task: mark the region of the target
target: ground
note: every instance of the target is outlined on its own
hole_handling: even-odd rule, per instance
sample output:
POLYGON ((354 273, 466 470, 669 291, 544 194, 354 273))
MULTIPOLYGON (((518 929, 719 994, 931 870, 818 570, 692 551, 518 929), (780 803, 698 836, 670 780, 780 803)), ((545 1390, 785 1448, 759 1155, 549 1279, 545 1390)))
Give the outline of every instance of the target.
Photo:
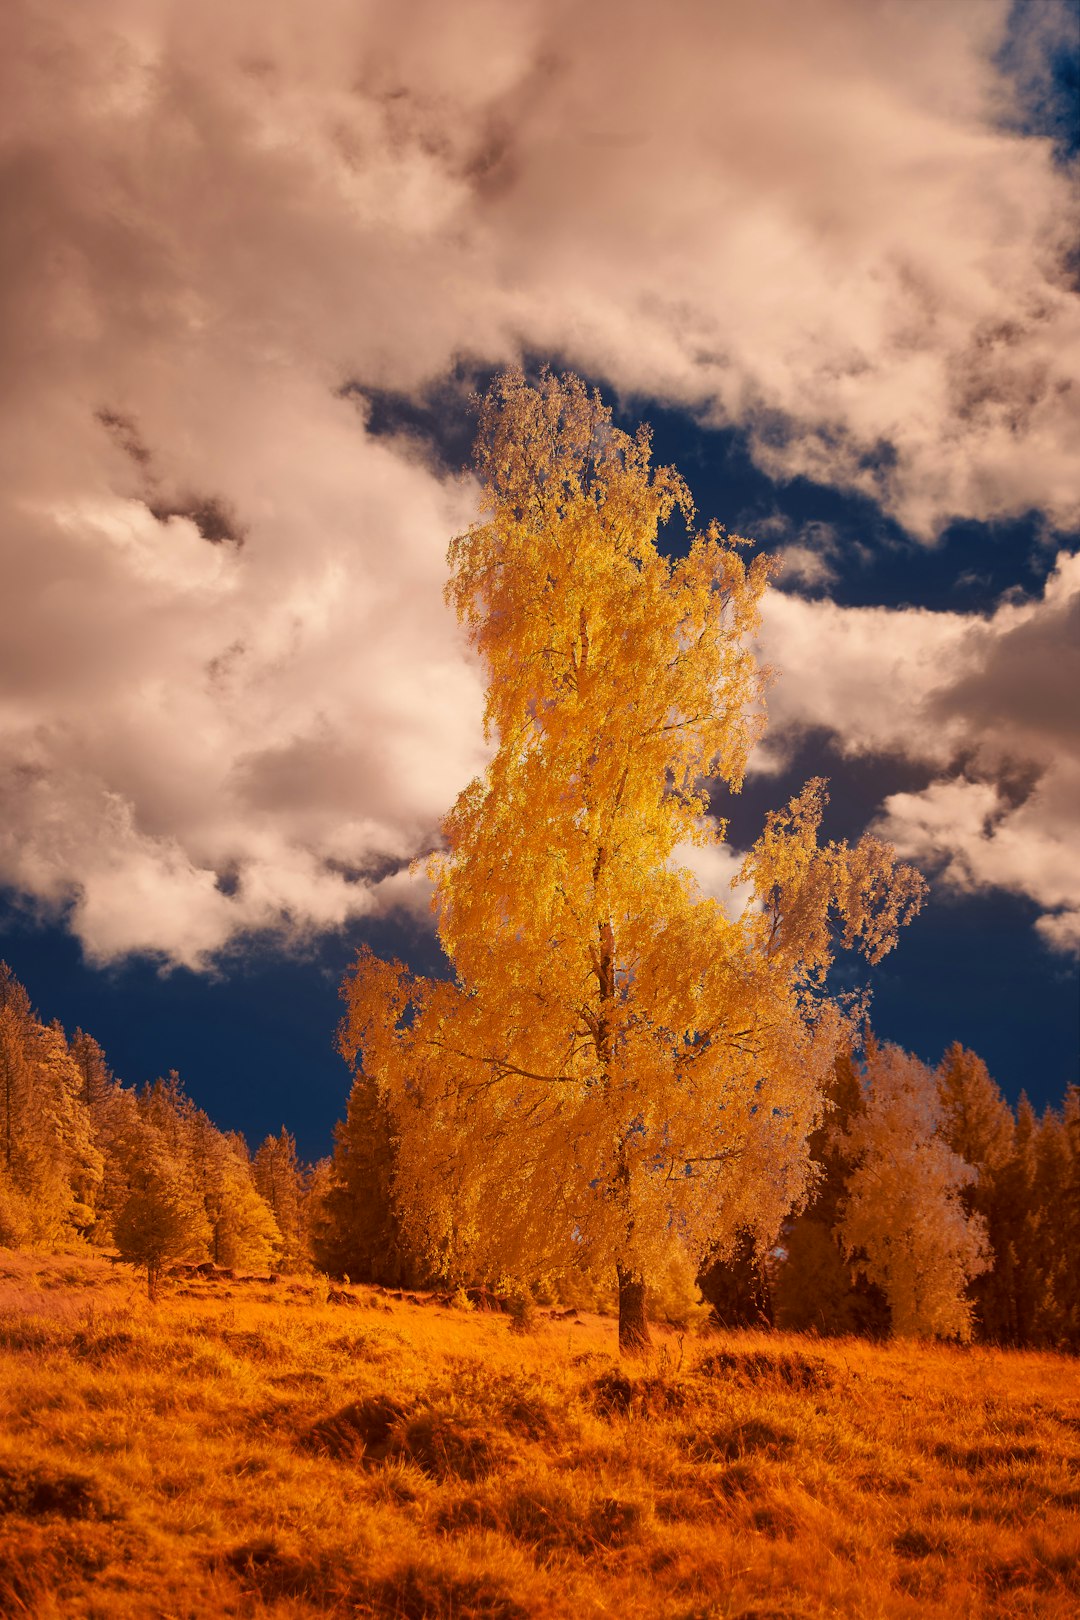
POLYGON ((808 1620, 826 1617, 1074 1616, 1080 1606, 1080 1388, 1075 1360, 1039 1354, 744 1333, 662 1338, 643 1362, 619 1362, 612 1319, 540 1316, 526 1331, 506 1316, 349 1288, 332 1293, 321 1279, 173 1278, 155 1306, 130 1270, 87 1252, 53 1256, 0 1251, 0 1613, 68 1620, 84 1617, 379 1616, 415 1620, 601 1620, 808 1620))

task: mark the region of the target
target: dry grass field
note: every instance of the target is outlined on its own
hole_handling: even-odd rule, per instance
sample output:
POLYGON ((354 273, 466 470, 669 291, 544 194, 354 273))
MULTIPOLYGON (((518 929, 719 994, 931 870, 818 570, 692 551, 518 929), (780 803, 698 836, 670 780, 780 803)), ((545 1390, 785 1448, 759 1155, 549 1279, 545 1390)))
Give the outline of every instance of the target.
POLYGON ((313 1281, 173 1280, 153 1307, 128 1269, 92 1256, 0 1253, 0 1614, 49 1617, 396 1616, 408 1620, 523 1620, 532 1616, 669 1620, 846 1616, 1074 1616, 1080 1609, 1080 1380, 1076 1363, 1052 1356, 739 1334, 660 1342, 646 1363, 619 1364, 613 1321, 546 1317, 522 1334, 504 1316, 394 1299, 357 1288, 336 1303, 313 1281))

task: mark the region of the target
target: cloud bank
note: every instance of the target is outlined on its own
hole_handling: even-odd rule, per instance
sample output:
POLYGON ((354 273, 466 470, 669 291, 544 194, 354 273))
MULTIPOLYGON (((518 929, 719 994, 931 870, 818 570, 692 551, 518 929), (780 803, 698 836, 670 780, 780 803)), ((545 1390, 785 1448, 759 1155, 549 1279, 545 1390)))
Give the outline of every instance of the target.
MULTIPOLYGON (((469 487, 446 483, 406 442, 374 438, 344 386, 418 391, 462 359, 497 365, 526 350, 560 357, 623 390, 744 426, 765 470, 864 490, 926 541, 954 515, 987 520, 1039 507, 1053 526, 1077 521, 1073 427, 1078 352, 1072 187, 1046 142, 1017 134, 1017 86, 995 64, 1010 12, 1006 0, 914 7, 905 0, 763 0, 758 4, 460 0, 460 4, 185 0, 10 0, 1 17, 0 212, 0 585, 6 620, 0 679, 0 881, 70 913, 71 925, 96 961, 144 949, 196 966, 252 928, 320 929, 401 899, 400 868, 480 761, 478 679, 440 602, 445 542, 469 517, 469 487)), ((929 803, 888 812, 924 846, 947 812, 929 803)), ((971 717, 997 699, 973 652, 966 660, 971 717)), ((829 564, 804 546, 791 562, 826 583, 829 564)), ((993 834, 995 869, 1018 883, 1002 833, 993 834)), ((972 875, 990 859, 968 833, 972 875)), ((844 736, 871 721, 835 716, 844 736)))
POLYGON ((938 774, 922 793, 898 793, 887 797, 877 829, 905 855, 940 873, 946 883, 960 890, 997 887, 1030 897, 1042 911, 1037 926, 1048 944, 1061 950, 1080 946, 1080 856, 1075 835, 1076 808, 1080 801, 1080 724, 1075 695, 1080 689, 1080 557, 1061 554, 1039 600, 1005 599, 990 617, 889 608, 842 608, 830 601, 809 601, 790 593, 773 593, 766 606, 764 648, 784 669, 770 700, 773 747, 808 727, 828 728, 846 755, 891 755, 931 766, 938 774))

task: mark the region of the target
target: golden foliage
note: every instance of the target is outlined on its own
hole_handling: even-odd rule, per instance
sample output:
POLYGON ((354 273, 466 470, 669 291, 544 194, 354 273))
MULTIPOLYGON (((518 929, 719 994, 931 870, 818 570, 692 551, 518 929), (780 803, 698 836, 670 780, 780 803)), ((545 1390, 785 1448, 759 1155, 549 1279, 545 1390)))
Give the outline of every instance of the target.
POLYGON ((481 519, 451 544, 448 594, 488 672, 487 727, 497 749, 484 777, 467 786, 443 824, 446 850, 432 861, 440 939, 457 975, 454 983, 424 980, 362 951, 348 982, 341 1048, 384 1092, 397 1136, 396 1197, 413 1234, 441 1266, 491 1273, 560 1271, 587 1262, 639 1277, 660 1261, 675 1234, 693 1260, 743 1226, 770 1237, 806 1185, 806 1145, 845 1018, 822 990, 837 938, 878 961, 921 899, 922 880, 876 839, 818 845, 824 786, 816 781, 769 823, 743 868, 755 900, 741 915, 703 894, 676 856, 679 844, 721 839, 725 828, 706 819, 712 780, 737 790, 764 717, 765 678, 751 648, 770 560, 743 561, 740 542, 712 524, 674 561, 657 550, 657 529, 677 511, 694 516, 688 489, 673 468, 652 469, 648 431, 625 435, 579 380, 545 375, 536 389, 512 372, 499 379, 483 403, 476 461, 485 494, 481 519))

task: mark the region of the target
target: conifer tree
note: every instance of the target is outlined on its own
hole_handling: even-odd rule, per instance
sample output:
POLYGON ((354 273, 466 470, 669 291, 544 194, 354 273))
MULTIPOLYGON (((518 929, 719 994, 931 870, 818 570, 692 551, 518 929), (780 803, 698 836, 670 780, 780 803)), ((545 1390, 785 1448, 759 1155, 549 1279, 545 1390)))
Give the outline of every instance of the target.
POLYGON ((866 1255, 858 1249, 849 1257, 845 1252, 840 1223, 852 1173, 858 1164, 849 1133, 866 1112, 866 1097, 853 1053, 839 1053, 824 1094, 828 1112, 810 1139, 810 1155, 817 1176, 806 1209, 786 1223, 782 1239, 783 1257, 776 1270, 775 1291, 778 1323, 789 1330, 882 1337, 889 1331, 889 1309, 881 1288, 866 1275, 866 1255))
POLYGON ((295 1137, 282 1126, 280 1134, 267 1136, 253 1158, 253 1173, 255 1186, 272 1211, 281 1237, 281 1251, 277 1263, 282 1271, 293 1272, 305 1270, 310 1261, 305 1206, 304 1175, 297 1156, 295 1137))
POLYGON ((945 1054, 936 1074, 941 1112, 941 1134, 952 1150, 976 1171, 976 1177, 960 1194, 965 1209, 980 1216, 985 1226, 992 1260, 987 1269, 973 1280, 971 1287, 977 1337, 995 1342, 1010 1342, 1015 1339, 1014 1282, 1012 1271, 1015 1264, 1015 1213, 1008 1183, 1008 1169, 1014 1153, 1015 1126, 1012 1113, 981 1059, 955 1042, 945 1054))
POLYGON ((1059 1212, 1061 1263, 1059 1268, 1064 1341, 1074 1352, 1080 1350, 1080 1087, 1074 1084, 1067 1087, 1062 1112, 1062 1118, 1067 1158, 1061 1205, 1059 1212))
POLYGON ((220 1132, 200 1109, 193 1120, 194 1170, 210 1229, 209 1243, 210 1257, 217 1266, 240 1270, 265 1269, 276 1261, 281 1249, 281 1236, 268 1203, 257 1191, 246 1143, 239 1134, 220 1132))
POLYGON ((33 1111, 26 1134, 27 1161, 33 1164, 38 1199, 47 1198, 56 1213, 53 1236, 66 1224, 81 1233, 88 1232, 94 1221, 93 1206, 104 1170, 103 1157, 95 1141, 90 1112, 83 1099, 81 1075, 69 1049, 62 1027, 56 1021, 40 1030, 37 1045, 33 1111))
POLYGON ((174 1146, 160 1127, 141 1117, 130 1142, 131 1158, 129 1191, 116 1215, 114 1234, 119 1256, 146 1271, 148 1298, 156 1300, 163 1268, 170 1262, 204 1259, 210 1230, 202 1203, 192 1197, 190 1181, 177 1157, 174 1146))
POLYGON ((90 1117, 82 1099, 80 1077, 59 1024, 44 1026, 34 1013, 26 991, 5 964, 0 964, 0 1242, 53 1241, 67 1231, 86 1231, 94 1220, 92 1207, 103 1171, 102 1157, 94 1142, 90 1117))
POLYGON ((1008 1213, 1008 1238, 999 1254, 998 1261, 1007 1295, 1009 1318, 1009 1342, 1022 1345, 1035 1343, 1042 1285, 1040 1246, 1036 1214, 1036 1141, 1038 1121, 1026 1092, 1021 1092, 1016 1109, 1013 1150, 1002 1172, 1003 1197, 1008 1213))
POLYGON ((767 1259, 759 1251, 753 1232, 744 1230, 727 1247, 726 1255, 708 1261, 697 1278, 699 1288, 716 1324, 726 1328, 749 1327, 771 1327, 775 1324, 772 1291, 767 1259))
POLYGON ((13 1246, 28 1239, 32 1231, 33 1216, 25 1190, 20 1185, 21 1154, 20 1129, 32 1087, 31 1072, 34 1019, 28 995, 5 963, 0 963, 0 1244, 13 1246))
POLYGON ((441 943, 456 972, 454 982, 423 980, 363 952, 350 979, 343 1047, 388 1104, 397 1148, 395 1199, 413 1237, 437 1267, 508 1277, 572 1269, 583 1260, 618 1277, 621 1347, 631 1351, 646 1343, 645 1281, 675 1236, 694 1264, 747 1228, 767 1242, 806 1186, 806 1145, 845 1020, 823 989, 837 939, 877 961, 922 897, 922 881, 877 840, 820 846, 824 785, 815 781, 769 822, 742 869, 757 904, 738 917, 702 894, 676 855, 680 842, 712 843, 724 830, 708 823, 710 778, 737 790, 761 722, 762 677, 749 646, 771 566, 711 525, 676 562, 657 551, 657 530, 677 511, 692 520, 690 493, 673 468, 652 468, 648 432, 627 436, 577 379, 545 375, 537 389, 511 373, 498 380, 482 404, 476 462, 485 502, 482 518, 451 544, 449 595, 488 673, 486 723, 496 751, 485 775, 466 788, 443 825, 447 851, 433 866, 441 943))
MULTIPOLYGON (((1033 1339, 1036 1343, 1061 1348, 1077 1343, 1073 1335, 1077 1303, 1073 1291, 1077 1262, 1073 1243, 1075 1232, 1071 1218, 1075 1206, 1076 1170, 1071 1152, 1076 1129, 1056 1109, 1046 1109, 1034 1136, 1033 1216, 1036 1284, 1033 1339)), ((1067 1095, 1070 1117, 1075 1104, 1067 1095)))
MULTIPOLYGON (((316 1263, 330 1274, 394 1287, 413 1286, 418 1279, 418 1269, 405 1238, 392 1198, 394 1155, 388 1106, 366 1073, 357 1072, 353 1080, 345 1120, 335 1127, 335 1148, 328 1185, 324 1189, 312 1241, 316 1263)), ((349 1051, 347 1035, 343 1031, 340 1042, 347 1056, 349 1051)))
POLYGON ((95 1124, 103 1110, 107 1107, 115 1086, 115 1081, 103 1051, 96 1039, 78 1028, 70 1043, 71 1054, 82 1079, 82 1100, 95 1124))

